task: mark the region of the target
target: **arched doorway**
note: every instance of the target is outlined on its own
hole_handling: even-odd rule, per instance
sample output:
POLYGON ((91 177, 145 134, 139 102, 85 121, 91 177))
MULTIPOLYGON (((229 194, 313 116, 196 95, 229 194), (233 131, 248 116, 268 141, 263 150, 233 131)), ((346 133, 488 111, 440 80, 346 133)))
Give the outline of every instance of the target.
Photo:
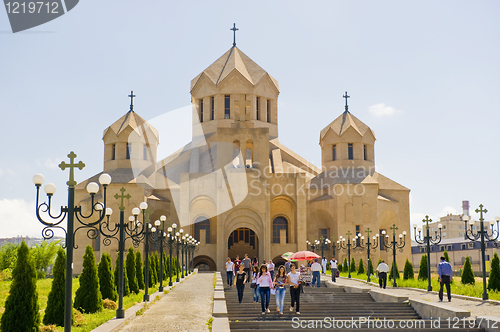
POLYGON ((194 268, 197 268, 199 272, 208 271, 215 271, 216 269, 216 265, 213 259, 208 256, 202 255, 198 256, 195 256, 193 260, 193 264, 194 268))
POLYGON ((228 255, 233 261, 237 255, 242 259, 246 253, 252 259, 259 256, 258 247, 258 238, 254 231, 248 228, 238 228, 233 231, 230 235, 228 239, 228 255))

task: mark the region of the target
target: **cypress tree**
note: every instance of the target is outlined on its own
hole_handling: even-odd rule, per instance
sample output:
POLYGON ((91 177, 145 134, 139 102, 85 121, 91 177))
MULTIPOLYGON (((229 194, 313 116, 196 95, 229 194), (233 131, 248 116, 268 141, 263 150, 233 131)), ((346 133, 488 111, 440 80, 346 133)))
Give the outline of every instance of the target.
POLYGON ((134 248, 130 247, 127 254, 126 259, 126 271, 129 284, 130 292, 134 292, 135 294, 139 294, 139 290, 138 281, 136 275, 136 268, 135 255, 134 248))
POLYGON ((358 274, 360 274, 365 273, 364 264, 363 265, 363 260, 364 259, 360 258, 358 269, 358 274))
POLYGON ((80 285, 75 294, 74 307, 76 309, 83 313, 94 313, 103 310, 103 299, 100 290, 96 262, 92 247, 88 245, 83 258, 83 270, 79 278, 80 285))
MULTIPOLYGON (((130 291, 128 279, 126 271, 124 271, 123 284, 123 296, 128 296, 130 293, 130 291)), ((119 254, 116 259, 115 266, 114 274, 115 282, 116 287, 119 292, 119 254)))
POLYGON ((370 273, 370 275, 373 275, 374 273, 374 269, 371 258, 370 258, 368 262, 368 269, 370 273))
POLYGON ((493 291, 500 291, 500 261, 498 256, 496 252, 495 251, 491 264, 491 268, 488 280, 488 290, 493 291))
POLYGON ((109 254, 103 252, 100 262, 98 266, 98 272, 100 287, 101 294, 103 299, 108 299, 114 301, 116 301, 118 297, 117 289, 113 272, 112 271, 112 267, 111 258, 109 254))
POLYGON ((57 254, 57 257, 52 270, 53 278, 51 289, 48 296, 47 304, 43 320, 43 325, 53 325, 64 326, 64 319, 65 291, 66 269, 66 252, 60 247, 57 254))
POLYGON ((475 284, 475 278, 471 265, 469 256, 467 256, 465 261, 461 278, 461 283, 464 284, 475 284))
POLYGON ((443 254, 443 257, 445 257, 445 261, 448 262, 450 261, 448 252, 445 250, 443 254))
POLYGON ((392 280, 393 276, 393 268, 397 269, 396 270, 396 279, 400 279, 400 275, 399 270, 397 264, 398 263, 394 260, 392 265, 391 266, 390 274, 389 276, 389 280, 392 280))
POLYGON ((344 259, 343 268, 343 272, 347 272, 349 271, 349 267, 348 263, 347 258, 344 259))
POLYGON ((410 279, 414 279, 414 273, 413 266, 407 258, 405 264, 404 268, 404 272, 403 279, 406 280, 410 279))
POLYGON ((145 289, 144 277, 142 263, 142 256, 140 251, 139 249, 136 253, 136 274, 138 282, 139 289, 145 289))
POLYGON ((419 265, 418 280, 427 280, 428 278, 428 267, 427 256, 425 253, 423 256, 422 254, 421 260, 419 265))
POLYGON ((149 258, 149 286, 152 287, 156 285, 156 271, 154 265, 154 260, 153 255, 150 255, 149 258))
POLYGON ((164 281, 167 280, 168 276, 168 272, 167 257, 164 251, 162 255, 163 257, 163 279, 164 281))
POLYGON ((157 252, 155 252, 154 254, 155 266, 156 274, 156 278, 157 284, 160 280, 160 267, 159 256, 157 252))
POLYGON ((339 274, 341 272, 343 272, 343 267, 342 263, 339 263, 337 267, 338 267, 339 274))
POLYGON ((40 318, 37 287, 36 283, 37 279, 37 274, 34 262, 30 254, 29 249, 24 240, 17 250, 17 260, 14 268, 12 272, 12 281, 9 293, 5 303, 5 310, 1 320, 1 327, 3 331, 39 332, 40 318))
POLYGON ((356 265, 354 257, 351 259, 350 270, 352 272, 356 272, 356 265))

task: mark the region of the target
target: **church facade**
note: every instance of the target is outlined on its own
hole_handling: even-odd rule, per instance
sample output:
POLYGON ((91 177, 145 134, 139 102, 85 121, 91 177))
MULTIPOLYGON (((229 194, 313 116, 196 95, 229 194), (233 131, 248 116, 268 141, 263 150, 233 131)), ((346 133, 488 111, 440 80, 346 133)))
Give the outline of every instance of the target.
MULTIPOLYGON (((90 210, 91 203, 85 190, 86 184, 97 181, 101 173, 110 173, 113 182, 108 186, 107 205, 114 210, 109 223, 119 223, 119 201, 113 198, 123 186, 131 198, 125 201, 127 221, 131 209, 146 201, 153 212, 150 217, 151 222, 166 215, 165 230, 174 222, 200 241, 199 249, 195 252, 194 265, 206 269, 222 271, 227 257, 248 255, 263 260, 282 261, 282 253, 308 249, 308 242, 328 238, 332 242, 324 252, 328 260, 334 254, 340 262, 347 254, 346 250, 338 250, 331 246, 341 237, 353 237, 357 233, 371 237, 384 231, 392 235, 391 226, 396 225, 398 235, 404 231, 410 235, 409 204, 409 189, 375 171, 375 136, 373 131, 350 112, 346 104, 345 110, 319 133, 322 162, 321 168, 310 163, 282 144, 278 135, 278 106, 279 86, 277 81, 238 48, 234 46, 191 81, 191 92, 193 111, 193 128, 192 141, 176 152, 162 160, 157 160, 158 131, 132 109, 104 131, 104 168, 102 172, 80 183, 76 186, 76 199, 84 212, 90 210)), ((81 273, 85 245, 91 244, 98 260, 103 252, 110 253, 114 262, 118 245, 115 241, 106 247, 101 236, 91 240, 85 232, 78 232, 75 240, 79 246, 74 255, 75 273, 81 273)), ((406 237, 407 244, 397 256, 398 267, 402 267, 407 258, 411 259, 410 237, 406 237)), ((372 250, 372 260, 376 263, 379 258, 392 262, 392 250, 372 250)), ((350 254, 358 261, 360 257, 366 262, 366 250, 353 249, 350 254)), ((140 244, 139 248, 144 254, 144 245, 140 244)), ((127 240, 126 249, 133 243, 127 240)))

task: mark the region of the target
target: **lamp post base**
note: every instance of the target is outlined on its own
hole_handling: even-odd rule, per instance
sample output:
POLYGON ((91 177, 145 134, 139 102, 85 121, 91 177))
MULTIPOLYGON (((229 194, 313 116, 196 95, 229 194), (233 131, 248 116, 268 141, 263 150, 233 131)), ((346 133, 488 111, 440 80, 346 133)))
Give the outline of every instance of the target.
POLYGON ((489 298, 488 293, 486 292, 484 293, 483 294, 482 299, 484 300, 488 300, 489 298))
POLYGON ((428 292, 432 291, 432 286, 428 286, 427 291, 430 291, 428 292))
POLYGON ((159 292, 163 292, 164 289, 163 286, 160 286, 159 288, 159 292))
POLYGON ((170 288, 173 284, 170 280, 168 286, 170 286, 170 288))
POLYGON ((150 295, 148 294, 149 295, 144 295, 143 300, 143 302, 148 302, 150 299, 150 295))
POLYGON ((125 318, 125 311, 122 307, 121 309, 117 309, 116 314, 116 318, 119 319, 125 318))

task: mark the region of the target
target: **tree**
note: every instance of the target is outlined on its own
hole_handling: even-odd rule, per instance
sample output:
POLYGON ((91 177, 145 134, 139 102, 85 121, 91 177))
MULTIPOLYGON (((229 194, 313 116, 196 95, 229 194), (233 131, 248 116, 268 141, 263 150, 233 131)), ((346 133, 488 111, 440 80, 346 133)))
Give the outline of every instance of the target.
POLYGON ((343 267, 342 263, 339 263, 337 267, 340 274, 340 272, 343 272, 343 267))
POLYGON ((151 255, 149 257, 149 279, 150 281, 149 286, 151 287, 157 284, 156 274, 156 270, 154 257, 155 256, 151 255))
POLYGON ((461 278, 461 283, 464 284, 475 284, 475 276, 472 269, 469 256, 467 256, 465 261, 461 278))
POLYGON ((448 262, 450 261, 448 252, 445 250, 443 254, 443 257, 445 257, 445 261, 448 262))
POLYGON ((360 274, 365 273, 364 264, 363 265, 363 260, 364 259, 360 258, 358 269, 358 274, 360 274))
POLYGON ((45 272, 49 266, 53 263, 60 247, 59 243, 60 240, 53 242, 49 242, 45 240, 41 242, 43 243, 38 244, 30 249, 37 271, 38 278, 45 278, 45 272))
POLYGON ((144 277, 142 265, 142 256, 140 251, 139 249, 136 253, 136 274, 138 282, 139 289, 145 289, 144 277))
POLYGON ((159 256, 157 252, 155 252, 153 256, 154 256, 155 265, 156 275, 156 281, 159 282, 160 280, 160 267, 159 256))
POLYGON ((347 258, 344 259, 343 268, 343 272, 348 272, 349 270, 349 265, 347 259, 347 258))
POLYGON ((162 255, 163 259, 163 279, 164 281, 167 280, 168 274, 168 272, 167 257, 164 251, 162 255))
POLYGON ((83 259, 83 270, 79 277, 80 285, 75 294, 74 307, 76 309, 83 313, 94 313, 103 310, 103 301, 100 289, 95 256, 92 247, 88 244, 83 259))
POLYGON ((118 297, 117 289, 113 272, 112 271, 112 267, 111 258, 109 254, 103 252, 100 262, 98 266, 98 272, 100 287, 101 294, 103 299, 110 299, 108 300, 116 301, 118 297))
POLYGON ((423 255, 422 255, 419 266, 418 279, 419 280, 427 280, 428 278, 428 259, 426 254, 425 254, 423 255))
POLYGON ((5 243, 0 249, 0 270, 10 269, 14 268, 17 260, 17 254, 19 246, 17 243, 17 245, 12 243, 5 243))
POLYGON ((350 270, 352 272, 356 272, 356 265, 354 257, 351 259, 350 270))
POLYGON ((5 310, 0 322, 2 331, 20 331, 39 332, 40 318, 37 287, 37 276, 34 262, 30 254, 29 249, 24 240, 19 247, 17 253, 17 260, 14 268, 12 274, 13 279, 10 287, 10 291, 5 303, 5 310))
POLYGON ((400 279, 400 275, 399 270, 397 264, 398 263, 394 260, 392 265, 391 266, 390 274, 389 276, 389 280, 392 280, 393 276, 393 268, 397 269, 396 270, 396 279, 400 279))
POLYGON ((136 275, 136 268, 135 255, 134 248, 130 247, 127 254, 126 259, 126 271, 129 284, 130 292, 137 294, 139 293, 139 289, 138 282, 136 275))
POLYGON ((368 262, 368 268, 367 268, 371 276, 372 275, 374 274, 374 269, 371 258, 370 258, 368 262))
MULTIPOLYGON (((128 280, 127 275, 124 270, 123 277, 123 296, 128 296, 130 293, 130 289, 128 280)), ((115 266, 114 274, 115 282, 118 291, 119 289, 119 256, 120 258, 119 254, 116 259, 115 266)))
POLYGON ((495 251, 491 264, 491 268, 488 280, 488 290, 493 291, 500 291, 500 261, 498 256, 496 252, 495 251))
POLYGON ((64 326, 64 319, 65 291, 66 269, 66 254, 62 247, 59 247, 56 260, 52 270, 53 278, 51 289, 48 298, 47 305, 43 319, 43 324, 48 325, 53 325, 64 326))
POLYGON ((403 279, 406 280, 410 279, 414 279, 414 272, 412 263, 407 259, 406 260, 404 268, 404 272, 403 279))

